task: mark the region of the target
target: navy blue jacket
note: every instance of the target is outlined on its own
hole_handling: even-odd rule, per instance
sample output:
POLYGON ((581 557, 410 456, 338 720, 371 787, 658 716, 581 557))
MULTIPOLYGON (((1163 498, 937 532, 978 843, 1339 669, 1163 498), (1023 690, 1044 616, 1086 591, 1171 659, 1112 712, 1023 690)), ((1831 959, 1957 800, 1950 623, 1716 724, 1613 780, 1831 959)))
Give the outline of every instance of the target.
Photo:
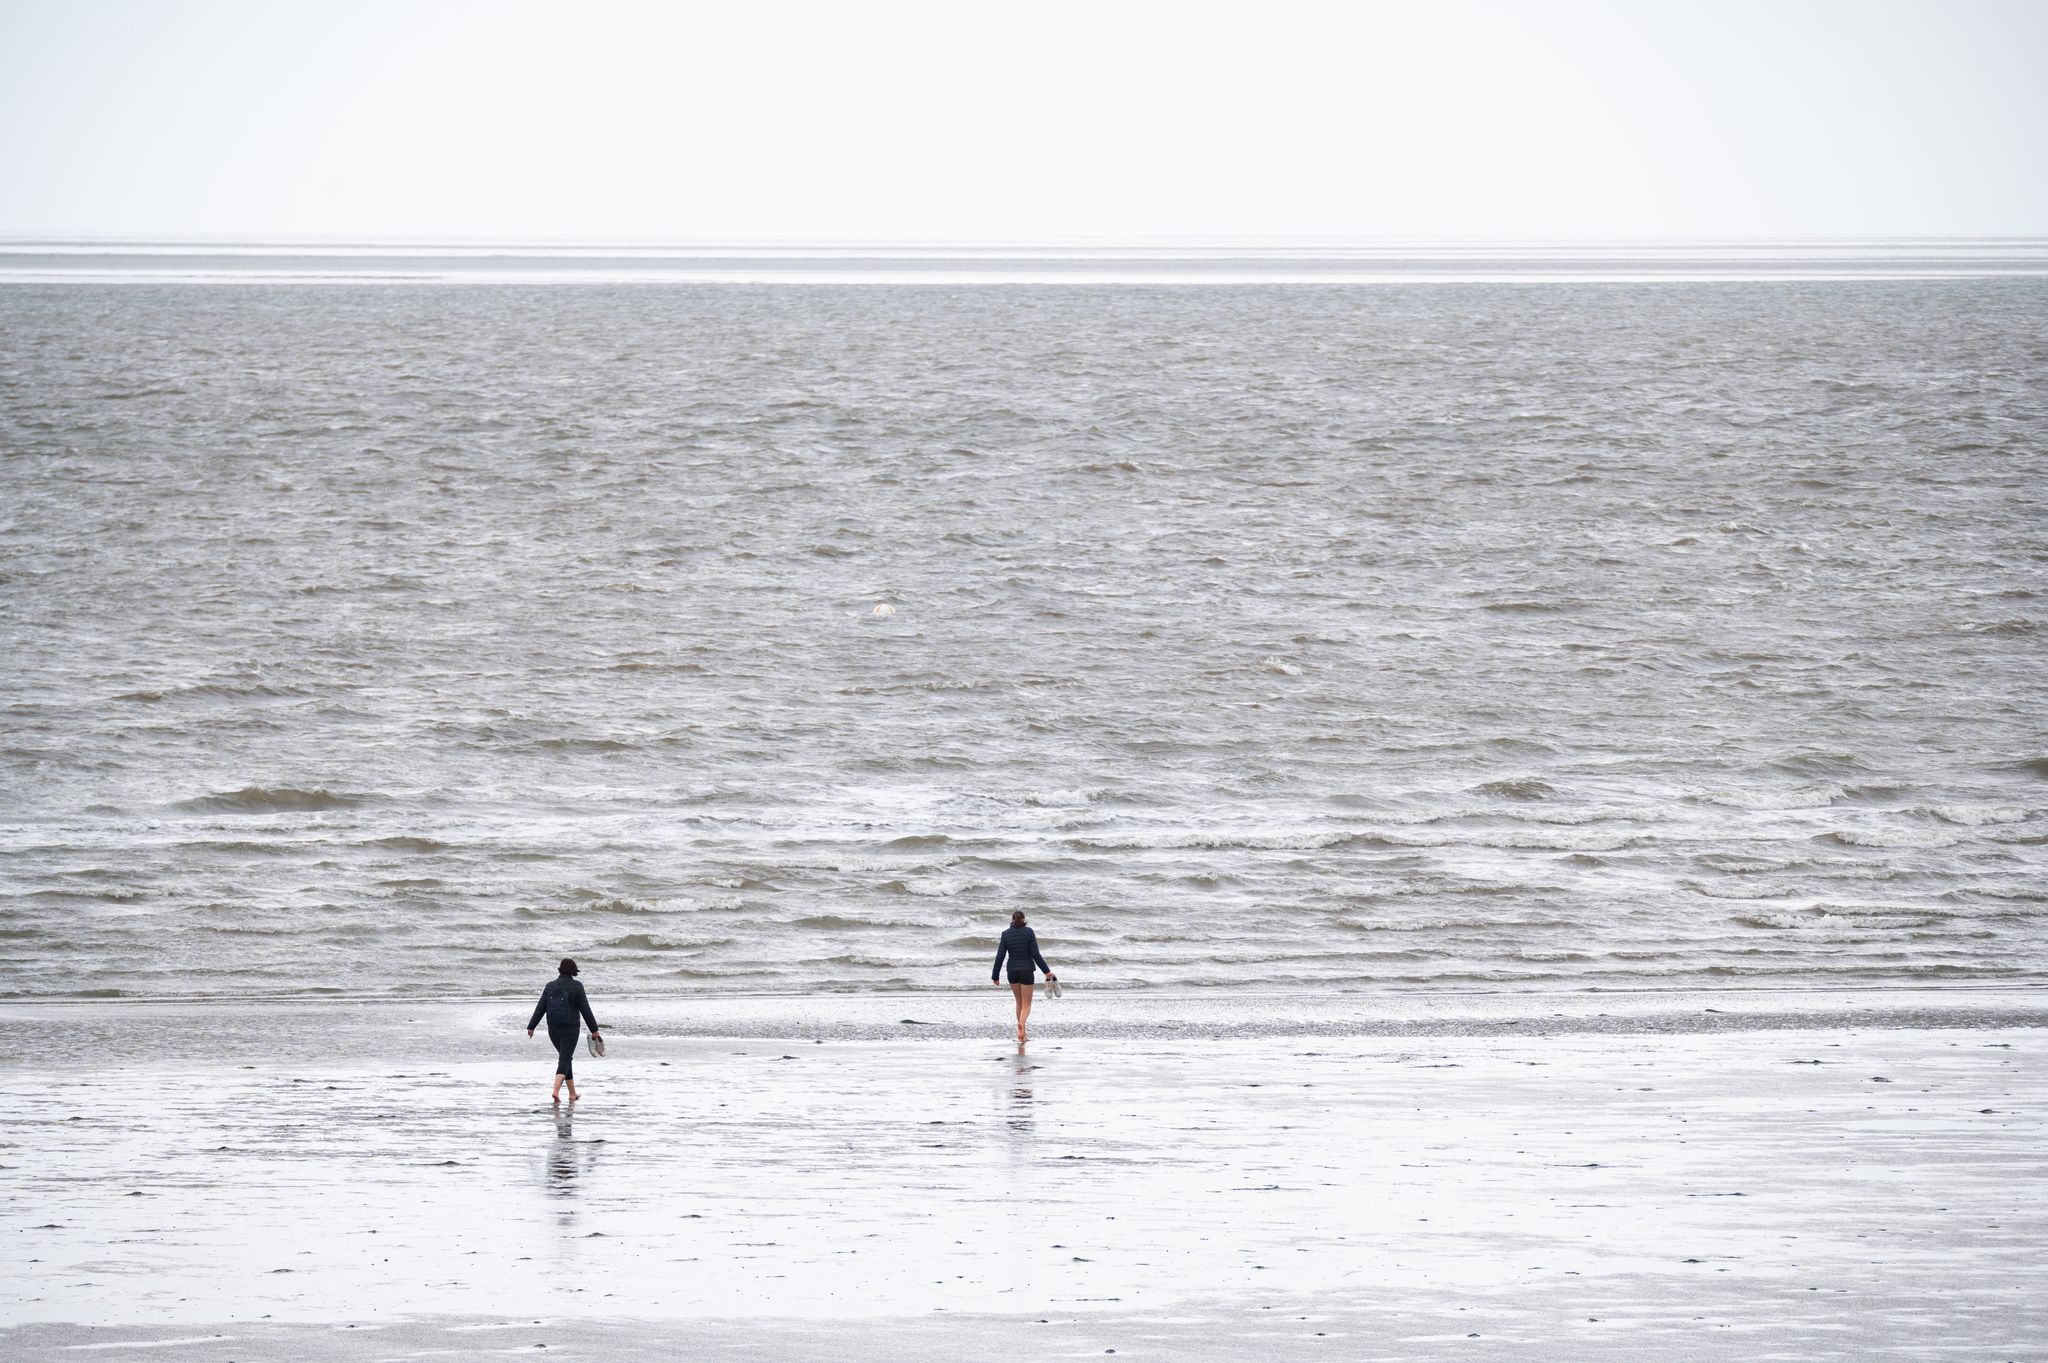
POLYGON ((528 1030, 534 1029, 545 1014, 551 1031, 575 1028, 579 1014, 593 1032, 601 1031, 591 1011, 584 988, 573 976, 559 975, 543 989, 528 1025, 528 1030))
POLYGON ((1033 963, 1048 974, 1053 973, 1040 954, 1035 933, 1028 925, 1013 925, 1001 934, 992 972, 992 981, 1000 981, 1006 956, 1010 958, 1013 969, 1026 974, 1033 963))

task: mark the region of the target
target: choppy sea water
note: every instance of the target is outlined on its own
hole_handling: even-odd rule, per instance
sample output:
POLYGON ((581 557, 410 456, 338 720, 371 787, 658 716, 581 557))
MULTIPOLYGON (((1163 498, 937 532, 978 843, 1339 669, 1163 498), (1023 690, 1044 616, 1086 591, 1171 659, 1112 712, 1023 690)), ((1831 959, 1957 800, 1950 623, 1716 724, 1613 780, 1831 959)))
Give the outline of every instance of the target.
POLYGON ((2040 981, 2048 977, 2048 675, 2042 667, 2048 279, 1157 286, 13 282, 0 293, 0 993, 21 995, 527 991, 567 951, 609 990, 933 988, 984 981, 999 927, 1023 907, 1067 979, 1096 986, 1531 987, 2040 981))

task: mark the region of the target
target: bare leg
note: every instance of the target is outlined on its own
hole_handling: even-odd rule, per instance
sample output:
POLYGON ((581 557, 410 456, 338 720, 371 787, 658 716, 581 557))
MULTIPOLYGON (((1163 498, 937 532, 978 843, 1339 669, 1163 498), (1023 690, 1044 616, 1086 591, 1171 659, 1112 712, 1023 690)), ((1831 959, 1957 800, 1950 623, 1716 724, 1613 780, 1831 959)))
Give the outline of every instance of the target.
POLYGON ((1035 986, 1030 984, 1012 983, 1012 988, 1016 1006, 1017 1032, 1019 1042, 1027 1040, 1027 1020, 1031 1010, 1035 986))
POLYGON ((573 1059, 578 1037, 578 1030, 559 1030, 551 1027, 549 1036, 557 1051, 557 1064, 554 1083, 554 1099, 558 1102, 561 1089, 566 1086, 572 1103, 577 1100, 578 1095, 573 1078, 573 1059))
POLYGON ((560 1092, 563 1081, 563 1077, 559 1072, 555 1074, 551 1091, 551 1101, 558 1104, 560 1100, 560 1092))

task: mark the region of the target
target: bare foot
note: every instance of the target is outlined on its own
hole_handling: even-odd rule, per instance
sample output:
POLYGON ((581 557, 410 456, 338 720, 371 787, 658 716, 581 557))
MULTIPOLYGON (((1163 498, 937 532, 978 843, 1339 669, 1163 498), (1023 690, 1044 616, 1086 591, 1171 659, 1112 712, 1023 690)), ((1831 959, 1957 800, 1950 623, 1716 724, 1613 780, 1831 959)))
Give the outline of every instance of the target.
POLYGON ((580 1099, 580 1093, 572 1087, 569 1092, 570 1100, 572 1104, 580 1099))

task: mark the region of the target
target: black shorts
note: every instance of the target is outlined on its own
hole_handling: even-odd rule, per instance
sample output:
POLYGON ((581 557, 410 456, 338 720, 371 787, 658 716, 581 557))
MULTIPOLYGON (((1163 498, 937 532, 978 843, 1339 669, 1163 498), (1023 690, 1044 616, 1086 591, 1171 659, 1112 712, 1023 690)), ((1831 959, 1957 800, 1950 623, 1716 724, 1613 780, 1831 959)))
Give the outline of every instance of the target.
POLYGON ((1008 972, 1008 982, 1013 985, 1035 985, 1035 972, 1028 970, 1020 973, 1014 971, 1008 972))

